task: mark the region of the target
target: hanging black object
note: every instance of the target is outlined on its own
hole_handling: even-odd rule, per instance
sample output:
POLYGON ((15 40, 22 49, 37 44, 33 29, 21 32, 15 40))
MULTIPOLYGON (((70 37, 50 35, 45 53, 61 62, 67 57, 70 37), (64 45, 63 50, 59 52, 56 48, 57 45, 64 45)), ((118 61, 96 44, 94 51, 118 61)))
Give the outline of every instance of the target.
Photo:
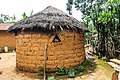
POLYGON ((58 36, 57 34, 56 34, 52 42, 61 42, 61 41, 58 36))

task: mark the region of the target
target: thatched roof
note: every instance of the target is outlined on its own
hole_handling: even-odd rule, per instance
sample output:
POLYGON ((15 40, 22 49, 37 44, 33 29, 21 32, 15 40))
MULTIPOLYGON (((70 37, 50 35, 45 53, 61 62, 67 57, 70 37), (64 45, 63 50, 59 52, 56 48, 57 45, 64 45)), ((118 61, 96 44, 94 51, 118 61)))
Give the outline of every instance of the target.
POLYGON ((59 30, 69 29, 77 32, 84 32, 88 31, 87 28, 85 28, 83 23, 82 23, 76 19, 67 15, 67 14, 60 10, 54 7, 48 6, 50 7, 48 7, 42 11, 29 17, 26 19, 21 20, 16 23, 7 30, 10 32, 16 32, 14 33, 21 31, 34 31, 38 30, 36 31, 51 32, 55 32, 59 30))

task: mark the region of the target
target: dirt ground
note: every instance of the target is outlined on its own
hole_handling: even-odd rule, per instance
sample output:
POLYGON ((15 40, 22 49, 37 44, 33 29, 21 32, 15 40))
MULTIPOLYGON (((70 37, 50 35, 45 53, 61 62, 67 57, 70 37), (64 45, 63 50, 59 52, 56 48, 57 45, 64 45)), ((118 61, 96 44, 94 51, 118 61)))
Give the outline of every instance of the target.
POLYGON ((0 63, 0 80, 40 80, 36 78, 38 78, 37 74, 33 73, 29 73, 25 72, 24 73, 19 71, 16 71, 16 53, 0 53, 0 58, 1 56, 0 63))
MULTIPOLYGON (((37 73, 31 73, 16 71, 16 53, 0 53, 0 58, 1 56, 0 63, 0 80, 40 80, 38 77, 37 73)), ((95 61, 97 65, 96 64, 96 69, 94 71, 90 71, 90 73, 88 74, 86 74, 82 76, 78 76, 72 79, 71 78, 65 79, 64 80, 111 80, 112 73, 115 71, 107 64, 100 60, 96 59, 95 59, 94 63, 95 61)), ((60 79, 62 80, 64 79, 60 79)))

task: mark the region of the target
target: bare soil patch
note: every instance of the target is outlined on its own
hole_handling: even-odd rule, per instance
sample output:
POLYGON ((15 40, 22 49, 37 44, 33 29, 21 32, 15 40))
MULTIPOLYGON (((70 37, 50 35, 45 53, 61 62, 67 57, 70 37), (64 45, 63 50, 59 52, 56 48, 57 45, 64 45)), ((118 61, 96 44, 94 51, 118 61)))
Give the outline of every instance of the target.
POLYGON ((1 72, 0 73, 1 73, 0 78, 0 80, 39 80, 38 75, 37 77, 37 73, 31 73, 23 72, 16 70, 16 53, 0 53, 0 57, 2 58, 0 61, 0 65, 1 63, 0 67, 0 71, 3 71, 1 72))

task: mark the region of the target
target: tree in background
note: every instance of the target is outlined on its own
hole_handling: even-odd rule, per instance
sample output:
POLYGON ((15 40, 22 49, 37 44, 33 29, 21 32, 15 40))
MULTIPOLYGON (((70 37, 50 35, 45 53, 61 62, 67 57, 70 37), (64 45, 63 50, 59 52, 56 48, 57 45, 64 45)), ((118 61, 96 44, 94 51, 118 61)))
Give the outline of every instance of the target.
MULTIPOLYGON (((16 17, 15 15, 11 16, 4 14, 0 14, 0 23, 13 23, 17 22, 16 17)), ((25 19, 29 16, 24 12, 23 12, 22 17, 22 19, 25 19)), ((32 10, 29 15, 30 16, 33 14, 33 10, 32 10)))
POLYGON ((28 17, 25 12, 22 14, 22 18, 25 19, 28 17))
MULTIPOLYGON (((28 17, 26 13, 24 12, 23 11, 22 18, 25 19, 28 17)), ((33 10, 31 11, 29 16, 31 16, 33 14, 33 10)))
POLYGON ((8 15, 4 14, 0 14, 0 23, 15 23, 16 21, 16 16, 14 14, 12 17, 8 15))
POLYGON ((82 16, 83 21, 90 31, 92 33, 87 33, 87 39, 90 39, 91 41, 90 35, 95 35, 93 34, 98 35, 93 38, 96 38, 97 36, 96 43, 93 43, 96 45, 97 51, 99 55, 99 57, 107 56, 105 57, 109 58, 113 58, 111 57, 120 58, 119 54, 120 52, 120 36, 119 38, 120 32, 120 1, 118 0, 68 0, 67 6, 67 9, 71 15, 72 13, 72 9, 73 5, 74 5, 76 9, 81 11, 83 14, 83 18, 82 16), (97 32, 95 31, 93 30, 97 30, 97 32))
POLYGON ((97 5, 101 5, 106 1, 104 0, 105 1, 101 0, 68 0, 68 3, 65 5, 67 5, 67 9, 69 12, 69 14, 72 14, 72 8, 74 7, 79 11, 81 11, 83 15, 82 18, 83 21, 86 26, 90 31, 90 33, 86 33, 85 35, 86 39, 85 37, 85 43, 87 44, 91 44, 95 45, 96 42, 94 40, 95 39, 97 38, 95 37, 97 32, 96 29, 95 25, 93 25, 93 20, 92 22, 91 15, 93 6, 97 5), (91 40, 92 38, 93 40, 91 40))

